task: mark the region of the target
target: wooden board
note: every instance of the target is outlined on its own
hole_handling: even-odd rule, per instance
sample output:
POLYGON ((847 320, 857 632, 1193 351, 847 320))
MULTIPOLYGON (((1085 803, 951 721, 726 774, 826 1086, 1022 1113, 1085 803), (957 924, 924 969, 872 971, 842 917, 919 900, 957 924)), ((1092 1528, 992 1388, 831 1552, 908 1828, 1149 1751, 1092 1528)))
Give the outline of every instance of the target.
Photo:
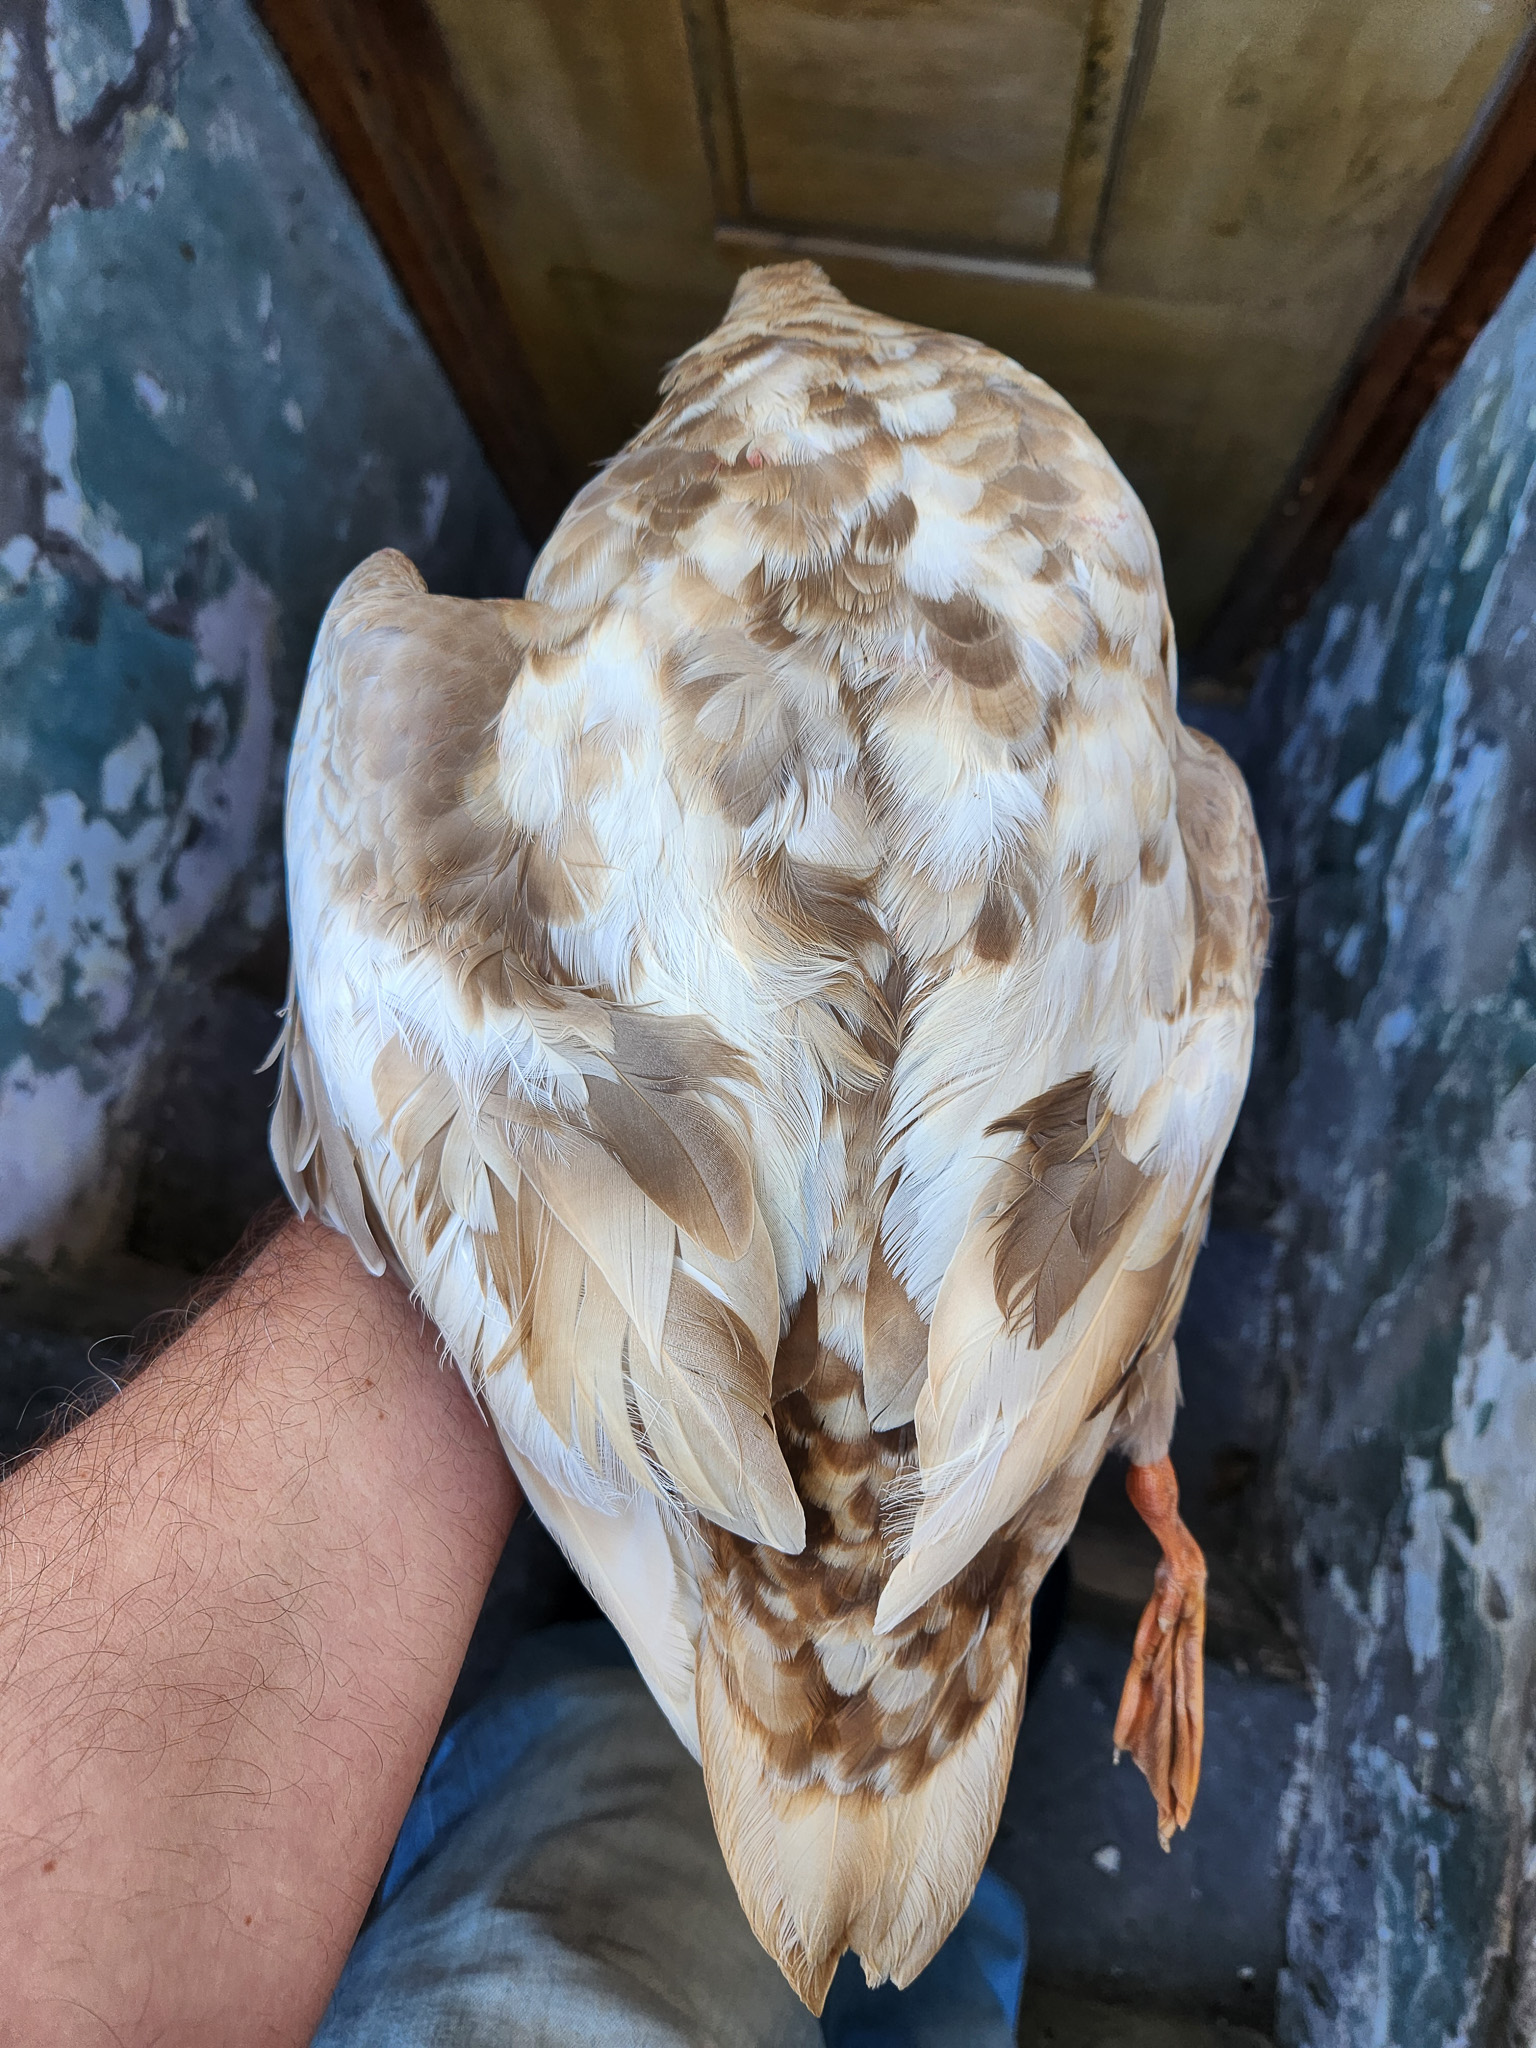
POLYGON ((1424 417, 1536 249, 1536 62, 1525 62, 1431 232, 1367 334, 1336 398, 1317 425, 1291 479, 1240 566, 1198 652, 1201 669, 1220 677, 1239 676, 1300 615, 1323 580, 1337 545, 1390 479, 1424 417))
MULTIPOLYGON (((459 207, 417 208, 416 265, 481 281, 458 296, 458 343, 427 322, 449 368, 511 450, 523 393, 549 423, 544 477, 583 475, 649 416, 663 365, 714 323, 740 270, 780 252, 814 254, 849 294, 898 315, 975 334, 1047 377, 1087 416, 1142 495, 1158 529, 1181 636, 1192 645, 1260 528, 1518 55, 1528 22, 1524 0, 1265 0, 655 0, 263 0, 263 9, 327 125, 318 22, 353 52, 373 50, 375 100, 407 98, 415 61, 394 62, 403 21, 432 30, 431 121, 399 115, 365 176, 339 151, 377 223, 441 183, 459 207)), ((516 458, 493 450, 522 505, 516 458)))

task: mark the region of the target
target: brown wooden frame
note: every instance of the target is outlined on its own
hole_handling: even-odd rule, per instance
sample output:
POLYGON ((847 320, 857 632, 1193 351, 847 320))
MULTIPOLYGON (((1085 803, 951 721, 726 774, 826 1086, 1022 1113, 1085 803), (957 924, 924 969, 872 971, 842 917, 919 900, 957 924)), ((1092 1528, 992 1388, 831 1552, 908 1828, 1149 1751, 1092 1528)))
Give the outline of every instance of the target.
POLYGON ((1433 227, 1366 337, 1334 401, 1314 432, 1277 506, 1240 564, 1225 597, 1187 668, 1192 677, 1240 680, 1243 664, 1275 643, 1322 583, 1337 547, 1391 477, 1419 425, 1536 248, 1536 44, 1528 44, 1496 111, 1433 227))
POLYGON ((438 29, 424 0, 254 0, 256 10, 300 88, 510 499, 531 544, 543 542, 575 488, 550 426, 498 279, 483 247, 462 187, 475 159, 475 134, 438 29))

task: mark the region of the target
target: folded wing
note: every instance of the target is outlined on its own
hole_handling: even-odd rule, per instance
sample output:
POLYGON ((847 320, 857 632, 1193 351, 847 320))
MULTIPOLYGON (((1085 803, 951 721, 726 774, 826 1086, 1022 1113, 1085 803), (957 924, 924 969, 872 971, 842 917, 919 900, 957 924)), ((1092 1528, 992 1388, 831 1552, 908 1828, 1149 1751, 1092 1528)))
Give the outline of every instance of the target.
POLYGON ((496 1410, 525 1417, 520 1448, 560 1487, 595 1507, 622 1505, 637 1488, 688 1507, 748 1539, 795 1551, 804 1542, 804 1518, 771 1424, 771 1377, 781 1318, 774 1256, 754 1193, 748 1141, 754 1078, 749 1061, 703 1018, 595 993, 559 970, 533 872, 559 869, 562 851, 511 831, 487 798, 496 720, 524 670, 569 630, 561 619, 542 634, 538 607, 478 607, 429 596, 402 557, 373 557, 338 592, 319 640, 294 758, 289 825, 297 980, 287 1017, 273 1147, 291 1196, 345 1230, 375 1272, 390 1255, 422 1297, 477 1391, 512 1375, 519 1400, 496 1410))
MULTIPOLYGON (((1030 1044, 1018 1063, 1044 1082, 1026 1101, 985 1124, 979 1189, 933 1302, 926 1367, 911 1399, 923 1484, 910 1539, 882 1594, 876 1629, 890 1631, 954 1577, 1069 1459, 1094 1469, 1138 1375, 1150 1383, 1165 1365, 1207 1216, 1215 1172, 1233 1126, 1249 1068, 1252 1004, 1268 931, 1262 865, 1245 791, 1231 762, 1198 734, 1179 733, 1175 800, 1193 939, 1170 1002, 1160 1002, 1166 968, 1140 975, 1117 1010, 1112 991, 1084 1007, 1061 996, 1035 1013, 1058 1021, 1055 1040, 1030 1044)), ((1117 937, 1122 955, 1139 960, 1148 946, 1179 949, 1166 891, 1147 886, 1144 903, 1127 902, 1117 937)), ((1083 971, 1083 955, 1063 946, 1056 972, 1083 971)), ((992 1062, 978 1045, 975 1068, 989 1072, 992 1062)), ((885 1419, 906 1419, 896 1404, 885 1419)))

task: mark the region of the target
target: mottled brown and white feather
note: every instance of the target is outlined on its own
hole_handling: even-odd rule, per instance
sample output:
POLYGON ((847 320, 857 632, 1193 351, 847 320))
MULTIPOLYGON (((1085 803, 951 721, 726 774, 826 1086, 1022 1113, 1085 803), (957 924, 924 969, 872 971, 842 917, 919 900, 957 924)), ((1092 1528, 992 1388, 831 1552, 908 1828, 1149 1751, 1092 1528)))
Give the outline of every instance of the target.
POLYGON ((530 1496, 620 1628, 679 1733, 701 1756, 726 1857, 753 1925, 817 2010, 841 1952, 854 1947, 872 1978, 910 1982, 964 1909, 994 1831, 1021 1704, 1031 1598, 1111 1444, 1158 1457, 1173 1423, 1176 1321, 1246 1074, 1265 927, 1263 872, 1241 779, 1175 712, 1172 638, 1153 536, 1135 497, 1083 422, 1039 380, 983 347, 855 308, 807 264, 749 273, 719 328, 671 370, 656 418, 570 506, 517 603, 434 598, 400 555, 372 557, 337 592, 318 640, 295 742, 287 818, 294 971, 272 1143, 291 1194, 408 1276, 491 1415, 530 1496))

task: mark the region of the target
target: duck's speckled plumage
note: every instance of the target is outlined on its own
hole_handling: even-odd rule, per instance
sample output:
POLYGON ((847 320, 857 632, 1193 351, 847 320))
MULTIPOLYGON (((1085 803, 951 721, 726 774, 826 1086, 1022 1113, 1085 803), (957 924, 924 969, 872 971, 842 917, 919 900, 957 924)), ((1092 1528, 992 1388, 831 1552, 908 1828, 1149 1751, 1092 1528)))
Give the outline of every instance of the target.
POLYGON ((572 503, 518 603, 435 599, 400 555, 373 556, 339 590, 320 633, 294 748, 287 821, 295 972, 273 1146, 292 1194, 408 1275, 493 1417, 529 1495, 618 1625, 679 1733, 701 1756, 726 1857, 754 1927, 813 2008, 848 1946, 873 1978, 912 1979, 963 1910, 993 1835, 1021 1705, 1030 1600, 1108 1447, 1161 1457, 1177 1398, 1173 1331, 1246 1074, 1266 923, 1261 862, 1241 779, 1174 711, 1172 638, 1152 531, 1131 491, 1081 420, 1041 382, 984 347, 854 308, 808 264, 748 274, 721 326, 671 371, 657 418, 572 503))

